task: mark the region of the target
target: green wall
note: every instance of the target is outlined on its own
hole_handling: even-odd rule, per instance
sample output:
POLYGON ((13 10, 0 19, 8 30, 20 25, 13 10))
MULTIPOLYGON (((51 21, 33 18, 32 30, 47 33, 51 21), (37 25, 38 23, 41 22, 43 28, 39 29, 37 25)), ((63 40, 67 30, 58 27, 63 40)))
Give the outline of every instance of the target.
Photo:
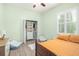
POLYGON ((42 17, 41 22, 42 22, 41 27, 42 31, 42 35, 46 37, 47 39, 55 37, 57 34, 57 15, 58 13, 63 11, 67 9, 78 7, 79 7, 79 4, 69 3, 70 4, 67 3, 63 3, 65 4, 60 4, 56 7, 55 7, 52 9, 48 11, 41 14, 41 19, 42 17))
MULTIPOLYGON (((23 30, 24 32, 23 27, 23 21, 26 20, 35 20, 39 22, 37 23, 41 22, 40 21, 40 14, 39 14, 35 12, 30 11, 22 8, 18 8, 15 6, 10 5, 6 4, 8 5, 5 4, 4 13, 4 18, 5 16, 4 21, 5 26, 4 24, 5 29, 7 32, 8 37, 13 40, 14 39, 19 41, 23 41, 23 34, 24 36, 23 30)), ((38 28, 40 27, 40 24, 39 24, 38 24, 38 28)), ((40 29, 38 29, 38 30, 39 33, 40 29)))
POLYGON ((0 31, 2 31, 4 27, 3 26, 3 4, 0 4, 0 31))

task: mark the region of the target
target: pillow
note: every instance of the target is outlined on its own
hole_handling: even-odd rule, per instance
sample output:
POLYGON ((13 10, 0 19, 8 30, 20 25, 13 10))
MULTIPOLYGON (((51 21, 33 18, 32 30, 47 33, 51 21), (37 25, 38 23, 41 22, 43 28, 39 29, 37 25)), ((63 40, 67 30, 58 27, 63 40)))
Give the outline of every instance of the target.
POLYGON ((79 35, 71 35, 69 41, 77 43, 79 43, 79 35))
POLYGON ((68 41, 70 36, 69 34, 60 34, 60 36, 59 34, 57 38, 59 39, 68 41))
POLYGON ((39 39, 41 41, 46 41, 47 39, 43 36, 39 36, 38 40, 39 39))

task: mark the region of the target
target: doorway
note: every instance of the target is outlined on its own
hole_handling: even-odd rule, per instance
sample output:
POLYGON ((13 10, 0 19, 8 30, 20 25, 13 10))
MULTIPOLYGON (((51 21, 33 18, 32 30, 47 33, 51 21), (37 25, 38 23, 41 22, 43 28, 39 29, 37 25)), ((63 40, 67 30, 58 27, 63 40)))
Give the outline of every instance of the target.
POLYGON ((37 39, 37 21, 27 20, 26 21, 25 25, 26 29, 26 40, 33 40, 37 39))

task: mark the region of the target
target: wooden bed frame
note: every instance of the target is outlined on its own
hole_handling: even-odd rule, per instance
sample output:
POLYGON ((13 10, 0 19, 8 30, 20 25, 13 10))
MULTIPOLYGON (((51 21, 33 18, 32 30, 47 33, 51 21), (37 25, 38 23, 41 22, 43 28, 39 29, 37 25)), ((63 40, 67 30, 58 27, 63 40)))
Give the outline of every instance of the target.
POLYGON ((38 56, 55 56, 57 55, 53 53, 38 43, 36 39, 35 45, 36 43, 36 50, 34 51, 36 51, 35 55, 38 56))

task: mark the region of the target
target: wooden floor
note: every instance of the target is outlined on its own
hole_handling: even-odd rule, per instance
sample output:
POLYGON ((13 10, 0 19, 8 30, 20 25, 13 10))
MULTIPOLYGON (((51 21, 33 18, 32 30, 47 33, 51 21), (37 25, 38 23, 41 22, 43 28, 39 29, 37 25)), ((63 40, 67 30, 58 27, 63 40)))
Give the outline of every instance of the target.
POLYGON ((19 48, 15 50, 11 50, 10 52, 10 56, 35 56, 35 51, 30 49, 28 46, 28 44, 22 44, 19 48))

